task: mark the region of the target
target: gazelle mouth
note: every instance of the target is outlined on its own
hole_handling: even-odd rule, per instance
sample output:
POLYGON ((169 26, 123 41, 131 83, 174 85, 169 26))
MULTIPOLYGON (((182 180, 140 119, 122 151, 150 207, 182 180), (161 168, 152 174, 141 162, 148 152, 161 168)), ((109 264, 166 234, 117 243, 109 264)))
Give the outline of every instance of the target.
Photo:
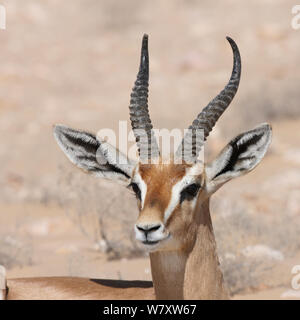
POLYGON ((151 241, 147 240, 142 242, 144 245, 154 245, 158 243, 160 241, 151 241))
POLYGON ((153 246, 170 238, 171 234, 169 233, 167 237, 166 235, 166 237, 159 240, 147 240, 141 242, 145 245, 153 246))

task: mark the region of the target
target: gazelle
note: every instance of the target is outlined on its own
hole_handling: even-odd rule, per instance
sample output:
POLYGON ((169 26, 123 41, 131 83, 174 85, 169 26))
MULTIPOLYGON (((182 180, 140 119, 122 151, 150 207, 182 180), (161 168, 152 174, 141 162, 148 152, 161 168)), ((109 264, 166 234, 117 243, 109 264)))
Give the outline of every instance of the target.
POLYGON ((241 71, 241 61, 238 48, 233 39, 226 37, 232 48, 234 57, 232 74, 227 85, 200 113, 189 128, 170 163, 163 163, 155 137, 148 110, 148 81, 149 77, 148 36, 144 35, 142 45, 140 66, 136 81, 131 94, 130 107, 130 117, 140 156, 140 161, 136 163, 125 156, 111 145, 90 133, 75 130, 59 124, 54 127, 54 135, 57 143, 72 163, 87 172, 99 177, 109 179, 126 185, 133 190, 136 195, 139 211, 139 215, 134 227, 136 238, 150 253, 151 267, 154 289, 150 283, 127 282, 106 280, 98 280, 98 283, 79 278, 49 278, 8 280, 9 291, 7 298, 18 298, 35 299, 41 298, 56 299, 80 298, 95 299, 141 299, 154 298, 154 291, 156 299, 228 299, 218 259, 215 240, 209 208, 209 202, 211 195, 229 180, 247 173, 256 167, 264 156, 270 144, 272 134, 270 125, 263 124, 234 138, 211 163, 205 164, 198 159, 198 155, 214 125, 229 105, 237 92, 241 71), (204 136, 200 140, 197 134, 198 130, 203 130, 204 136))

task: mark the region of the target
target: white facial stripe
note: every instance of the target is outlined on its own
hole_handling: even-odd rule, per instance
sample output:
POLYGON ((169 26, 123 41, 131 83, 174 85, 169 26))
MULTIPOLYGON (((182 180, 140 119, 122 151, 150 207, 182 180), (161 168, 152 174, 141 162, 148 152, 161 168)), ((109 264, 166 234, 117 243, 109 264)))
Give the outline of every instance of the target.
POLYGON ((141 176, 137 170, 134 176, 133 182, 137 183, 138 187, 139 186, 141 193, 141 208, 145 207, 144 206, 145 199, 147 191, 147 186, 145 182, 143 180, 141 176))
POLYGON ((190 168, 187 169, 187 175, 192 176, 198 176, 202 173, 204 169, 204 166, 203 162, 199 162, 197 163, 190 168))
MULTIPOLYGON (((198 163, 192 167, 188 169, 184 177, 178 182, 173 186, 172 190, 170 203, 165 211, 164 216, 164 222, 166 223, 168 219, 171 215, 174 210, 177 206, 180 200, 180 194, 183 189, 188 185, 194 182, 195 181, 195 177, 200 175, 203 171, 203 163, 198 163)), ((193 200, 193 206, 195 206, 197 197, 193 200)))
POLYGON ((180 197, 179 195, 184 185, 185 180, 183 177, 183 179, 174 185, 172 189, 171 198, 170 202, 164 214, 164 223, 166 223, 171 214, 179 203, 180 197))

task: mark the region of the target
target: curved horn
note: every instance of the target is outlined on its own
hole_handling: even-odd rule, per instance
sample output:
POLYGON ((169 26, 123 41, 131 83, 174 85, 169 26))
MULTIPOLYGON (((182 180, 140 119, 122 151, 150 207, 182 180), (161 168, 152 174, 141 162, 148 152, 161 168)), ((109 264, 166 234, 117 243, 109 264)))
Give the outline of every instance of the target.
POLYGON ((237 91, 239 85, 241 73, 241 59, 238 47, 234 41, 229 37, 226 38, 230 44, 233 51, 233 70, 229 82, 221 92, 212 100, 209 103, 200 113, 189 128, 176 152, 176 157, 183 159, 189 162, 194 162, 196 161, 200 151, 206 140, 206 139, 213 128, 217 121, 232 101, 237 91))
POLYGON ((148 107, 148 97, 149 75, 149 66, 148 43, 148 35, 144 34, 142 42, 141 55, 139 71, 134 86, 132 90, 130 104, 129 108, 130 110, 130 115, 131 125, 135 135, 139 153, 141 160, 148 160, 159 156, 159 151, 158 147, 152 128, 153 128, 149 114, 148 107))

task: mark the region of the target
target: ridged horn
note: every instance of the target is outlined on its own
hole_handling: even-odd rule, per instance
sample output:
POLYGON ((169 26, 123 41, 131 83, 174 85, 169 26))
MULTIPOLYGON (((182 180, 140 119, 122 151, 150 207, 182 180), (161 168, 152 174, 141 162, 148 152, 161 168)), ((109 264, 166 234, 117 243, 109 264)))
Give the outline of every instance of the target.
POLYGON ((148 161, 159 156, 159 150, 156 139, 154 135, 153 128, 149 114, 148 105, 148 97, 149 75, 149 65, 148 42, 148 35, 144 34, 142 42, 141 55, 139 71, 132 91, 129 109, 130 109, 130 117, 132 129, 133 129, 140 157, 140 160, 148 161))
POLYGON ((233 51, 233 70, 229 81, 223 90, 212 100, 209 103, 200 113, 189 128, 176 152, 176 157, 183 159, 188 162, 193 162, 197 161, 197 158, 201 149, 214 126, 220 117, 232 101, 238 89, 241 73, 241 59, 238 47, 234 41, 229 37, 226 38, 230 44, 233 51))

